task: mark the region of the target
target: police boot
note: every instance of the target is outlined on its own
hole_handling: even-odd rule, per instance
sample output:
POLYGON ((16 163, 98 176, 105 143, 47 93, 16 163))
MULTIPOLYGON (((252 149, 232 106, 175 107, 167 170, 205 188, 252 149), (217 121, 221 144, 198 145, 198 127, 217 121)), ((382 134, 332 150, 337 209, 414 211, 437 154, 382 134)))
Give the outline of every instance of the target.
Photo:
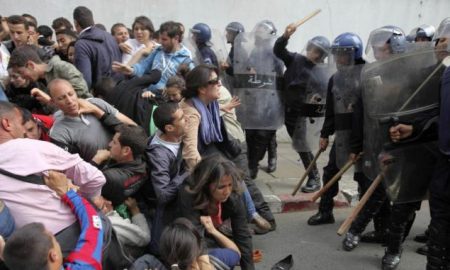
POLYGON ((381 208, 380 211, 375 215, 373 219, 375 231, 371 231, 366 233, 361 236, 361 242, 372 243, 380 243, 382 244, 386 242, 387 235, 387 231, 389 219, 389 215, 387 214, 379 213, 383 210, 381 208))
MULTIPOLYGON (((308 176, 308 179, 306 185, 301 188, 301 191, 305 193, 311 193, 319 190, 321 186, 320 179, 320 175, 316 165, 315 163, 314 165, 308 176)), ((307 169, 310 164, 314 158, 313 154, 310 152, 299 152, 299 154, 305 169, 307 169)))
POLYGON ((335 222, 335 220, 332 212, 333 206, 334 203, 333 198, 328 198, 328 197, 324 195, 321 199, 319 205, 319 212, 312 216, 307 221, 308 225, 312 225, 331 224, 335 222))
POLYGON ((277 166, 277 148, 276 135, 274 135, 271 140, 268 146, 268 163, 267 172, 270 173, 275 171, 277 166))
POLYGON ((426 244, 416 249, 416 253, 427 256, 428 254, 429 249, 428 248, 428 244, 427 246, 426 244))
POLYGON ((400 262, 401 255, 402 251, 402 244, 404 236, 405 230, 405 224, 397 223, 399 224, 391 224, 390 229, 388 236, 387 243, 387 247, 384 255, 382 259, 382 270, 392 270, 396 268, 400 262))
POLYGON ((359 245, 360 239, 360 234, 354 233, 353 234, 350 230, 346 235, 343 241, 343 249, 346 251, 351 251, 359 245))
POLYGON ((427 270, 450 270, 450 252, 449 247, 450 235, 449 228, 444 228, 438 226, 434 224, 430 224, 429 229, 428 251, 427 260, 427 270))
POLYGON ((422 243, 426 243, 428 240, 428 228, 424 233, 416 235, 413 240, 416 242, 422 243))

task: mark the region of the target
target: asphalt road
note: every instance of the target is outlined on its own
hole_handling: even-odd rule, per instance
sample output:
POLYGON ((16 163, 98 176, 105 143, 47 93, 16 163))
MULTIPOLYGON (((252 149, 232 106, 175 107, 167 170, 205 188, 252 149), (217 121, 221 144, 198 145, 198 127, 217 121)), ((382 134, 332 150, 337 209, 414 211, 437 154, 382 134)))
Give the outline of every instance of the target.
MULTIPOLYGON (((341 246, 342 238, 335 233, 346 217, 350 212, 349 208, 345 209, 336 209, 334 212, 336 223, 327 225, 315 226, 311 226, 307 225, 306 221, 314 212, 309 211, 290 213, 277 214, 276 217, 278 226, 276 231, 266 235, 253 237, 254 248, 263 250, 263 261, 255 265, 257 269, 270 270, 273 265, 279 260, 290 254, 294 255, 294 266, 292 269, 304 270, 317 269, 332 270, 336 269, 355 270, 362 270, 381 269, 381 259, 384 254, 384 249, 381 245, 361 243, 356 249, 351 252, 344 251, 341 246)), ((427 203, 423 203, 421 210, 417 214, 416 219, 410 234, 404 244, 404 249, 401 262, 397 270, 420 270, 425 269, 426 261, 426 257, 413 252, 422 244, 413 241, 412 238, 417 234, 424 232, 429 222, 429 211, 427 203)), ((372 230, 373 225, 369 224, 369 229, 372 230)))

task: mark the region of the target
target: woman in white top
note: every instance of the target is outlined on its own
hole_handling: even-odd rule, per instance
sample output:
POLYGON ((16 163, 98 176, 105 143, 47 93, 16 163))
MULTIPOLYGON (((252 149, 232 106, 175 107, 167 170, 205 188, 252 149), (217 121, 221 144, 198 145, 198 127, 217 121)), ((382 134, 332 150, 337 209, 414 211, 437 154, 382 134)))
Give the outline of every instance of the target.
POLYGON ((142 57, 146 56, 153 51, 153 50, 158 44, 152 40, 152 36, 155 31, 153 24, 150 19, 145 16, 140 16, 135 18, 132 28, 134 36, 134 39, 128 39, 126 42, 122 43, 120 47, 123 53, 122 56, 122 63, 130 66, 138 62, 142 57))

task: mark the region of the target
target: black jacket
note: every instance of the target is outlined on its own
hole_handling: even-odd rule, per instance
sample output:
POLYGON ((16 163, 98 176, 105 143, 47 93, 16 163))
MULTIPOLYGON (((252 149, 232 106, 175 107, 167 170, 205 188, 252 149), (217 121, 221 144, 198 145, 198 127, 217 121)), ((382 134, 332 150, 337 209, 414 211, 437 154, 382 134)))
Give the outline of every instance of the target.
POLYGON ((125 163, 112 163, 108 164, 102 168, 100 168, 106 178, 106 182, 102 189, 102 195, 109 200, 111 200, 114 206, 122 204, 125 199, 135 194, 141 187, 148 178, 147 171, 147 164, 143 158, 136 158, 134 161, 125 163))

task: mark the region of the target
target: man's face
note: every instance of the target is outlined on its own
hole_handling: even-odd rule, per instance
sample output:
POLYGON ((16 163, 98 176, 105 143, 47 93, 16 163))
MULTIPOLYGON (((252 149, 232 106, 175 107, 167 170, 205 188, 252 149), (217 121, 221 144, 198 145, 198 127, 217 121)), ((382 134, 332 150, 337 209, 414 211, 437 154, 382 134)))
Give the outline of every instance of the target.
POLYGON ((28 29, 29 37, 29 43, 34 45, 37 46, 38 46, 38 42, 39 34, 34 26, 29 26, 29 31, 28 29))
POLYGON ((439 38, 435 46, 435 54, 439 62, 449 55, 448 48, 448 46, 449 38, 445 37, 440 37, 442 38, 439 38))
POLYGON ((115 160, 115 161, 119 161, 121 160, 123 156, 122 147, 119 140, 121 134, 116 132, 109 144, 111 158, 115 160))
POLYGON ((41 135, 41 130, 36 122, 32 120, 29 120, 23 125, 25 130, 26 137, 30 139, 34 139, 39 140, 41 135))
POLYGON ((65 34, 59 34, 56 36, 59 48, 59 50, 65 54, 66 54, 68 46, 74 39, 72 37, 65 34))
POLYGON ((40 76, 36 69, 36 65, 34 62, 30 61, 28 61, 26 65, 23 67, 18 67, 12 68, 13 72, 16 73, 17 73, 25 79, 30 81, 34 82, 38 80, 40 76))
POLYGON ((161 46, 162 44, 163 50, 167 53, 169 53, 174 52, 178 43, 178 37, 170 38, 167 34, 167 32, 164 32, 160 34, 161 46))
POLYGON ((119 26, 115 28, 114 33, 114 37, 119 44, 124 42, 128 40, 129 38, 129 34, 128 29, 122 26, 119 26))
POLYGON ((14 72, 12 68, 8 69, 8 70, 10 81, 13 85, 14 87, 19 88, 24 88, 28 86, 29 84, 29 80, 26 79, 16 72, 14 72))
POLYGON ((75 48, 76 47, 72 46, 70 48, 69 46, 68 53, 68 60, 72 63, 74 63, 75 59, 75 48))
POLYGON ((230 31, 227 30, 226 33, 226 37, 227 43, 231 43, 229 44, 233 43, 236 36, 236 34, 234 32, 230 31))
POLYGON ((310 49, 306 51, 306 56, 310 61, 314 63, 318 63, 321 62, 323 53, 317 48, 313 46, 312 45, 310 49))
POLYGON ((29 40, 29 35, 30 37, 28 30, 25 29, 25 25, 23 24, 8 24, 10 31, 10 37, 16 47, 18 47, 23 46, 27 44, 29 40))
POLYGON ((374 56, 377 61, 380 61, 385 60, 392 56, 392 51, 391 53, 390 45, 385 43, 385 44, 378 46, 373 46, 374 56))
POLYGON ((173 133, 176 137, 180 137, 184 135, 185 129, 185 119, 184 114, 182 109, 178 109, 172 116, 174 120, 173 121, 171 125, 173 128, 173 133))
POLYGON ((73 117, 78 116, 79 107, 78 100, 76 93, 71 85, 64 83, 60 82, 52 85, 50 89, 50 95, 54 104, 62 111, 65 115, 73 117))

